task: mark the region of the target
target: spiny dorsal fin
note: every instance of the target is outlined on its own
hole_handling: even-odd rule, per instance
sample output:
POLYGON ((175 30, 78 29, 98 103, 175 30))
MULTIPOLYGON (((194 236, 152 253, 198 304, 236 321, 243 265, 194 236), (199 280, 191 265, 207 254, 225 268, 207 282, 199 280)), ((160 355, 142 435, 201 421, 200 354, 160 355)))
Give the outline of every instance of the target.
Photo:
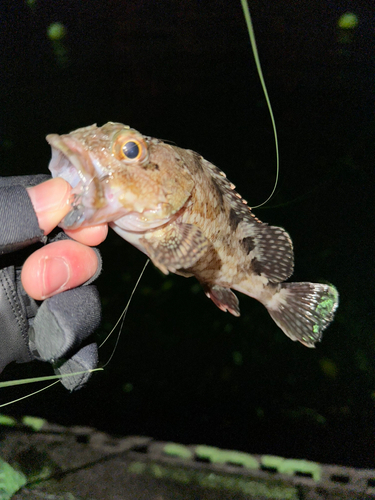
POLYGON ((262 223, 252 212, 246 201, 242 197, 235 189, 235 185, 228 180, 225 173, 216 166, 203 158, 196 153, 194 153, 198 158, 204 170, 212 177, 216 184, 221 190, 223 195, 226 199, 233 212, 238 217, 239 223, 244 217, 251 223, 262 223))

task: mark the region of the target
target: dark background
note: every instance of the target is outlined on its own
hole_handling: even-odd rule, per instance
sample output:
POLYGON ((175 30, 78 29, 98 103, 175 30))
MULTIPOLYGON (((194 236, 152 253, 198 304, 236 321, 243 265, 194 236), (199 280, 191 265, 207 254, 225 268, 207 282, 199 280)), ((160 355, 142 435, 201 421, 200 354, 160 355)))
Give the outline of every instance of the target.
MULTIPOLYGON (((133 300, 114 356, 106 371, 94 375, 86 388, 70 395, 61 385, 4 409, 5 413, 37 415, 66 425, 83 424, 121 435, 135 434, 192 444, 201 443, 253 453, 265 453, 361 467, 374 467, 375 346, 373 304, 373 243, 374 93, 373 10, 370 2, 320 1, 254 1, 250 3, 260 56, 278 128, 281 160, 280 183, 272 200, 254 212, 261 220, 287 228, 294 242, 296 263, 293 281, 330 281, 338 287, 341 302, 335 319, 314 351, 291 341, 277 328, 262 305, 244 295, 240 297, 242 316, 237 319, 216 309, 192 279, 163 275, 149 265, 133 300), (356 30, 339 29, 338 18, 349 9, 360 19, 356 30)), ((263 202, 272 190, 275 174, 274 140, 269 116, 253 60, 240 1, 81 1, 53 1, 9 2, 1 25, 0 138, 2 175, 47 173, 50 151, 44 138, 47 133, 62 133, 94 123, 120 120, 145 134, 173 141, 179 146, 194 149, 224 170, 252 207, 263 202), (52 22, 64 23, 67 32, 64 40, 52 41, 45 32, 52 22)), ((97 281, 103 304, 103 321, 98 336, 104 338, 116 321, 126 303, 146 257, 113 233, 100 247, 104 261, 103 273, 97 281)), ((2 375, 3 380, 51 373, 49 365, 35 364, 9 366, 2 375)), ((2 390, 1 401, 8 401, 39 388, 40 384, 2 390)), ((115 342, 114 336, 101 351, 102 363, 108 359, 115 342)))

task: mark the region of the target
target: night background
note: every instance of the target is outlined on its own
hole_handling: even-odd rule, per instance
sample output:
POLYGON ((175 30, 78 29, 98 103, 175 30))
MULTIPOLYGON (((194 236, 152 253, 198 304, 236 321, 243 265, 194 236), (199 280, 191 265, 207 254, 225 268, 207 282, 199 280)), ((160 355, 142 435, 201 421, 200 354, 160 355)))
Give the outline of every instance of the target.
MULTIPOLYGON (((59 384, 47 391, 3 409, 5 414, 38 416, 66 425, 86 425, 119 435, 141 435, 188 444, 204 444, 253 453, 277 455, 359 467, 374 467, 375 366, 374 285, 374 42, 373 7, 370 2, 315 0, 302 2, 280 1, 249 1, 261 62, 277 124, 281 163, 280 181, 273 199, 254 212, 262 221, 284 227, 292 237, 295 251, 295 270, 292 281, 333 282, 341 296, 335 320, 314 350, 286 338, 261 304, 240 293, 241 318, 236 318, 215 308, 194 280, 171 275, 165 277, 150 264, 134 296, 114 357, 104 371, 94 374, 86 388, 71 395, 59 384), (338 24, 348 10, 357 17, 349 28, 338 24)), ((240 1, 61 1, 30 1, 8 2, 1 24, 0 135, 1 175, 48 173, 50 149, 44 137, 49 133, 64 133, 93 123, 122 122, 150 136, 166 139, 181 147, 194 149, 223 170, 252 207, 261 203, 270 195, 275 177, 275 149, 271 123, 256 70, 240 1), (65 36, 51 29, 53 22, 65 26, 65 36)), ((104 319, 96 336, 103 340, 123 311, 146 257, 112 232, 100 248, 105 265, 97 284, 102 299, 104 319)), ((0 378, 4 380, 51 374, 51 366, 37 363, 8 366, 0 378)), ((2 403, 42 387, 35 385, 1 390, 2 403)), ((114 335, 100 351, 101 362, 106 363, 116 342, 114 335)))

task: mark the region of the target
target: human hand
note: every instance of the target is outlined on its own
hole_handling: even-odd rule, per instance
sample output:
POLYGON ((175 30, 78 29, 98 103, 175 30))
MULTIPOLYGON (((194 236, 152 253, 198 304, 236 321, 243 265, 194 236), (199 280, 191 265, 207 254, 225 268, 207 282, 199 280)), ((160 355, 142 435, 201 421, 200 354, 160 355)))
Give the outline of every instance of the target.
MULTIPOLYGON (((65 231, 67 235, 76 240, 56 241, 37 250, 27 259, 22 269, 21 278, 25 291, 36 300, 41 300, 61 292, 78 286, 88 281, 96 272, 98 265, 97 253, 87 245, 98 245, 106 238, 108 230, 107 223, 96 226, 69 231, 65 231)), ((69 200, 71 188, 69 184, 61 178, 56 178, 27 189, 38 219, 39 226, 47 235, 51 232, 70 210, 69 200)))
POLYGON ((26 247, 38 241, 47 242, 47 235, 69 211, 70 186, 61 178, 40 183, 48 176, 22 176, 10 178, 0 178, 0 372, 12 361, 25 362, 37 359, 51 362, 57 374, 83 373, 61 379, 63 385, 71 390, 82 387, 90 375, 89 370, 96 367, 98 359, 96 343, 80 346, 98 326, 100 321, 100 301, 96 288, 92 285, 86 286, 100 273, 101 259, 98 251, 87 246, 97 244, 104 240, 108 231, 106 225, 68 232, 76 241, 69 240, 65 233, 61 232, 45 246, 34 251, 23 264, 26 247), (32 299, 43 300, 41 304, 32 299))

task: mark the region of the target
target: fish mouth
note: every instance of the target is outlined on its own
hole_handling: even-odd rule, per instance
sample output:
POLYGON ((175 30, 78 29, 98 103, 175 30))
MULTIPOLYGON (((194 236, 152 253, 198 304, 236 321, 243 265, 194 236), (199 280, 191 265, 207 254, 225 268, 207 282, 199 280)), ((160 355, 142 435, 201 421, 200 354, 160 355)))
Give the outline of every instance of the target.
POLYGON ((110 195, 107 184, 110 175, 101 166, 97 159, 77 141, 70 137, 63 137, 56 134, 50 134, 46 138, 52 149, 52 155, 49 165, 52 177, 60 177, 67 181, 73 188, 69 202, 72 209, 58 225, 66 230, 108 222, 124 215, 124 208, 116 204, 115 197, 110 195))
POLYGON ((63 138, 57 134, 49 134, 46 138, 52 149, 52 156, 49 167, 53 177, 62 177, 75 189, 80 182, 84 186, 88 186, 94 177, 100 177, 104 174, 99 165, 94 166, 94 162, 87 151, 74 139, 66 137, 63 138))

